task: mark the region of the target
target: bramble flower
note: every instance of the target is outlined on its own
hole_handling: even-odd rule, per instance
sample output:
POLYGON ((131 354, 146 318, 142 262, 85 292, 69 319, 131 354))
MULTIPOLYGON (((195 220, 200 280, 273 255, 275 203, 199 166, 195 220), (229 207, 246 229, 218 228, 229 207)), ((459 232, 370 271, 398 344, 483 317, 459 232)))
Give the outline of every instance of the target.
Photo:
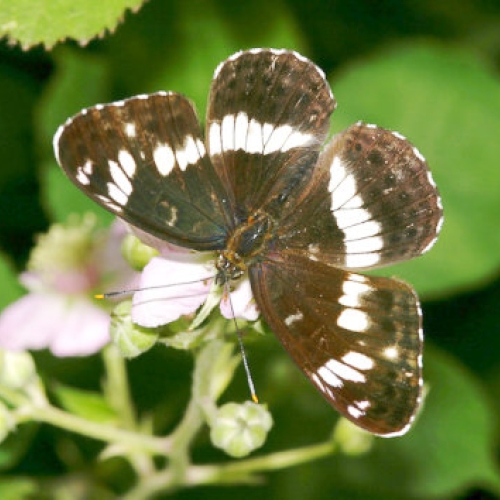
POLYGON ((107 231, 97 231, 95 217, 89 214, 83 217, 71 217, 66 224, 53 224, 48 232, 39 236, 37 244, 31 253, 26 272, 20 274, 20 281, 28 289, 29 293, 6 308, 0 316, 0 347, 13 351, 48 348, 54 355, 62 357, 88 355, 97 351, 109 341, 109 313, 95 303, 92 297, 96 290, 132 287, 136 275, 120 256, 119 249, 126 229, 121 222, 117 222, 107 231))
MULTIPOLYGON (((136 228, 132 228, 133 233, 146 244, 151 246, 159 251, 160 255, 152 258, 144 268, 139 283, 140 291, 135 293, 133 299, 132 318, 134 322, 143 327, 153 328, 173 322, 182 316, 194 314, 200 306, 206 302, 210 294, 215 293, 213 284, 217 271, 215 265, 215 255, 207 252, 194 252, 168 243, 145 234, 136 228)), ((234 317, 252 321, 258 319, 259 313, 255 304, 248 279, 241 279, 229 295, 223 293, 220 302, 221 315, 230 320, 234 317)))

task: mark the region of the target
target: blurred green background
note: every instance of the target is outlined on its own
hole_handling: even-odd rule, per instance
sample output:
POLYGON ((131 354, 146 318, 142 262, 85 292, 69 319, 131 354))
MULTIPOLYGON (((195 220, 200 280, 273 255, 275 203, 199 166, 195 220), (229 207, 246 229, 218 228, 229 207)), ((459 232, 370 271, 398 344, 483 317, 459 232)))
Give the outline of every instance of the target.
MULTIPOLYGON (((235 488, 205 488, 179 492, 171 497, 181 499, 214 498, 361 499, 487 499, 500 497, 499 443, 500 417, 500 88, 500 2, 495 0, 419 1, 249 0, 241 3, 227 0, 150 0, 136 13, 127 12, 117 28, 83 47, 72 41, 57 44, 50 52, 38 45, 24 51, 4 38, 0 45, 0 241, 2 251, 0 308, 22 293, 14 282, 14 272, 23 269, 35 234, 74 211, 93 210, 105 224, 111 219, 81 195, 60 174, 53 159, 51 141, 58 124, 85 106, 161 89, 180 91, 194 100, 202 121, 212 74, 218 63, 237 50, 260 46, 283 47, 300 51, 325 70, 339 105, 332 119, 332 133, 360 119, 402 132, 425 154, 443 198, 445 223, 439 243, 421 259, 383 271, 413 283, 422 297, 426 340, 425 375, 429 390, 426 405, 414 429, 405 437, 392 440, 377 439, 371 452, 359 458, 339 455, 290 470, 268 473, 260 485, 235 488)), ((249 345, 250 361, 261 399, 269 403, 276 425, 263 452, 287 449, 327 439, 337 416, 294 367, 273 337, 249 345)), ((189 395, 191 362, 186 354, 158 347, 128 365, 138 411, 153 413, 158 431, 167 433, 178 420, 189 395)), ((0 465, 4 478, 31 474, 49 482, 57 475, 72 475, 91 466, 101 445, 44 427, 24 430, 22 436, 29 451, 0 446, 0 465), (79 453, 60 453, 77 445, 79 453)), ((81 18, 55 9, 50 18, 45 2, 0 2, 0 31, 9 32, 13 18, 27 30, 12 31, 26 45, 45 40, 49 46, 64 34, 87 39, 104 27, 113 28, 98 2, 83 2, 81 18)), ((99 389, 101 364, 98 356, 85 359, 56 359, 44 352, 35 355, 39 368, 46 377, 90 389, 99 389)), ((129 481, 122 463, 107 462, 93 476, 120 491, 129 481)), ((210 446, 207 435, 200 436, 193 456, 201 462, 225 459, 210 446)), ((225 399, 241 400, 246 394, 245 379, 240 373, 225 399)))

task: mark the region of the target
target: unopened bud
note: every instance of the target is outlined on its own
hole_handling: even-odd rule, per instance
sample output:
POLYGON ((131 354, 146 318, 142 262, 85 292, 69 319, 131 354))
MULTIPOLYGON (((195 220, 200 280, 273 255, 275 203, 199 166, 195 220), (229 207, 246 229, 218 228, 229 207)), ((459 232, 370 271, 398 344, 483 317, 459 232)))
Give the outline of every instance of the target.
POLYGON ((370 451, 374 441, 374 436, 366 431, 358 427, 345 418, 340 418, 335 428, 333 435, 333 440, 344 454, 352 456, 362 455, 370 451))
POLYGON ((211 432, 210 434, 213 445, 224 450, 227 454, 237 458, 244 457, 263 445, 270 430, 273 424, 272 417, 264 406, 248 401, 242 404, 230 403, 224 405, 219 408, 211 424, 211 432))
POLYGON ((36 369, 32 358, 30 354, 26 352, 20 352, 0 351, 0 384, 1 384, 12 389, 21 389, 26 388, 27 385, 36 378, 36 369))
POLYGON ((151 259, 159 254, 158 250, 142 243, 137 237, 131 234, 127 234, 123 240, 121 250, 122 255, 126 262, 135 270, 141 272, 151 259))
POLYGON ((142 327, 132 322, 131 313, 132 301, 124 301, 117 305, 111 314, 111 319, 110 332, 113 342, 118 348, 124 357, 129 358, 133 358, 147 351, 154 346, 158 339, 158 333, 154 330, 142 327))

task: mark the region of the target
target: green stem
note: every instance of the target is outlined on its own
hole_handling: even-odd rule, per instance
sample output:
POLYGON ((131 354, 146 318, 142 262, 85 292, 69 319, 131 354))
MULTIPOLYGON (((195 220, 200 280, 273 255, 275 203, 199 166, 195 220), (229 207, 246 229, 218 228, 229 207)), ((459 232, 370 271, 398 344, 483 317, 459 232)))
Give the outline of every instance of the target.
MULTIPOLYGON (((252 458, 218 466, 218 474, 223 477, 243 473, 247 474, 259 471, 263 471, 278 470, 295 466, 325 457, 333 454, 336 451, 337 445, 331 441, 326 442, 285 451, 277 452, 260 457, 252 458)), ((203 470, 205 466, 199 466, 198 469, 203 470)))
MULTIPOLYGON (((131 396, 130 391, 125 359, 117 347, 110 343, 102 352, 103 361, 105 366, 106 376, 104 384, 104 391, 106 398, 119 417, 120 421, 120 427, 130 431, 141 431, 134 409, 134 404, 131 396)), ((130 462, 139 476, 148 476, 155 468, 154 461, 150 454, 144 451, 135 450, 127 455, 130 462)))
POLYGON ((11 405, 14 407, 21 407, 27 404, 29 400, 26 395, 18 390, 14 389, 1 385, 0 386, 0 399, 6 403, 11 405))
POLYGON ((239 360, 238 356, 233 355, 234 345, 218 340, 213 340, 205 345, 196 353, 193 379, 192 396, 182 420, 170 436, 170 446, 169 467, 139 480, 136 486, 124 496, 122 500, 134 500, 138 498, 147 499, 157 492, 164 492, 172 490, 182 485, 194 484, 191 478, 193 467, 190 463, 189 449, 194 438, 210 415, 215 406, 215 402, 225 389, 231 380, 239 360))
MULTIPOLYGON (((254 473, 283 469, 295 466, 328 456, 335 452, 337 446, 329 440, 327 442, 286 451, 273 453, 265 456, 236 461, 221 465, 192 465, 186 470, 185 481, 183 485, 193 487, 202 485, 257 484, 261 479, 254 473)), ((122 500, 135 500, 135 498, 150 498, 160 493, 164 494, 174 489, 179 484, 173 485, 172 470, 164 470, 150 476, 146 482, 127 494, 122 500)))
POLYGON ((171 449, 171 440, 168 438, 161 438, 120 429, 115 427, 100 423, 91 421, 66 412, 52 406, 48 405, 43 407, 32 407, 31 411, 27 411, 23 408, 22 416, 19 420, 27 421, 30 420, 47 423, 82 435, 106 442, 118 445, 129 450, 137 450, 152 453, 158 455, 167 455, 171 449))
POLYGON ((103 361, 105 365, 107 376, 105 383, 105 391, 106 397, 112 406, 120 417, 121 424, 127 429, 136 429, 136 417, 133 409, 134 407, 129 388, 128 380, 124 358, 116 347, 112 343, 102 350, 103 361))

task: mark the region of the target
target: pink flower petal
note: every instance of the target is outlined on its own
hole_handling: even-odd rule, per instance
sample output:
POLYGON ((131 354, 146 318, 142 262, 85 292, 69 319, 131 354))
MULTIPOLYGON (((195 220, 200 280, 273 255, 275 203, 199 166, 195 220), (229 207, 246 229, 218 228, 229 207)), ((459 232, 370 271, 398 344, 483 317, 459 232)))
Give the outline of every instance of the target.
POLYGON ((234 310, 234 317, 238 318, 242 318, 249 321, 254 321, 259 317, 259 312, 254 300, 249 280, 247 279, 243 279, 238 284, 234 291, 230 293, 229 300, 226 295, 222 300, 220 306, 221 312, 224 317, 228 319, 232 319, 234 310))
POLYGON ((60 319, 59 327, 51 341, 49 347, 53 354, 60 357, 89 355, 98 351, 110 341, 109 327, 110 325, 110 317, 108 313, 93 304, 89 300, 83 299, 68 302, 64 312, 60 319))
POLYGON ((42 349, 47 347, 58 325, 58 320, 63 310, 63 304, 60 296, 44 293, 31 293, 24 296, 4 309, 0 317, 0 346, 7 350, 17 351, 31 349, 42 349))
POLYGON ((94 353, 109 341, 109 315, 95 306, 89 300, 82 298, 69 300, 61 295, 46 293, 30 293, 7 307, 0 316, 0 347, 11 351, 34 350, 49 348, 56 356, 78 356, 94 353))
POLYGON ((144 327, 154 327, 170 323, 183 315, 194 313, 205 300, 210 289, 212 278, 215 273, 213 267, 203 263, 197 255, 186 253, 175 259, 165 259, 158 257, 153 258, 144 269, 141 278, 140 287, 144 289, 134 294, 132 314, 133 321, 144 327))
POLYGON ((104 278, 107 290, 124 290, 137 288, 140 277, 140 274, 132 270, 130 266, 121 255, 121 246, 128 230, 128 225, 120 219, 117 218, 110 227, 102 244, 97 247, 92 259, 92 261, 97 268, 97 272, 102 282, 104 278))

